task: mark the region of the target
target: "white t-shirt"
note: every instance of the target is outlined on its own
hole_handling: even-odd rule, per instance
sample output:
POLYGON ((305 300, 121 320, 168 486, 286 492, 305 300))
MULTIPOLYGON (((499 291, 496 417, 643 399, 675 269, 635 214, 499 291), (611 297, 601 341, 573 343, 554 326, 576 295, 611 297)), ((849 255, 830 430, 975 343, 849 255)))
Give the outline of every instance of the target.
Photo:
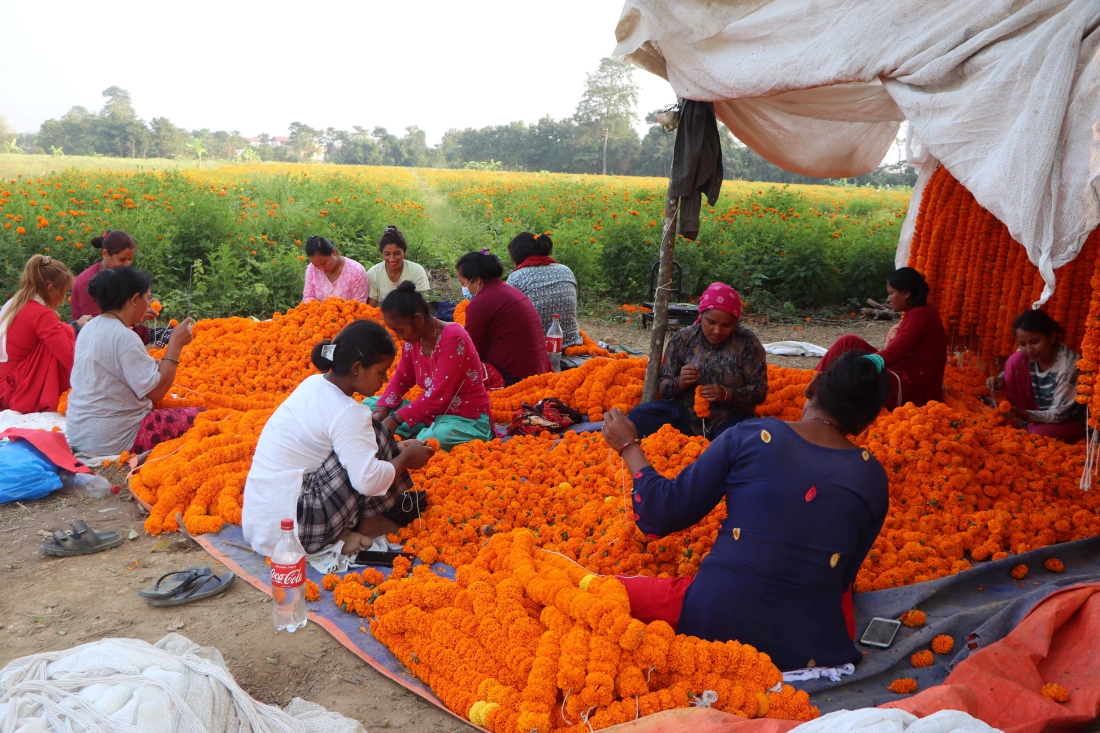
POLYGON ((377 458, 378 447, 370 410, 350 397, 319 373, 305 379, 275 411, 262 430, 245 485, 242 527, 245 538, 257 552, 270 556, 281 536, 280 521, 286 517, 296 519, 298 498, 302 491, 304 474, 318 469, 329 455, 335 452, 341 464, 347 470, 353 488, 365 496, 379 496, 387 493, 395 478, 395 470, 390 463, 377 458))
POLYGON ((369 298, 375 299, 380 305, 382 300, 402 282, 408 280, 415 283, 417 291, 424 292, 430 289, 430 284, 425 269, 420 265, 405 258, 401 276, 396 283, 389 279, 385 266, 385 262, 381 262, 374 265, 367 271, 367 275, 369 283, 369 298))
POLYGON ((148 353, 140 337, 112 315, 101 315, 94 318, 82 329, 76 342, 66 420, 67 439, 74 450, 96 455, 115 455, 132 448, 142 421, 152 409, 152 402, 145 397, 161 382, 158 364, 148 353))

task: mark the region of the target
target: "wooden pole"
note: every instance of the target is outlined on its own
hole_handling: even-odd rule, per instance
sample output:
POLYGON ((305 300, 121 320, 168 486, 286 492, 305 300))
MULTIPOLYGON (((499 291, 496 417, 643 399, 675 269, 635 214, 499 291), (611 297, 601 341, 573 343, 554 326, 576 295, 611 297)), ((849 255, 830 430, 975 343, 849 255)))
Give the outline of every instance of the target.
POLYGON ((663 236, 661 241, 657 285, 654 301, 654 316, 645 378, 641 402, 649 402, 657 399, 658 381, 666 331, 671 288, 678 208, 678 197, 671 196, 671 180, 670 187, 666 195, 663 236))

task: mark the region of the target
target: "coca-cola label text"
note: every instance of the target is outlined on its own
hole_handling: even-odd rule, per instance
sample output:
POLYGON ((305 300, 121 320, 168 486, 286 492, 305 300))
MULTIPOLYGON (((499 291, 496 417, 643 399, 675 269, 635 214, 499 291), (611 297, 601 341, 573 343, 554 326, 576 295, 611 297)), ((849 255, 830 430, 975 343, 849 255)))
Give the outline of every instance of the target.
POLYGON ((562 349, 563 337, 550 337, 548 336, 546 340, 548 353, 560 353, 562 349))
POLYGON ((271 582, 273 587, 288 588, 293 588, 303 585, 305 581, 305 568, 306 562, 304 557, 296 563, 291 565, 286 565, 271 563, 271 582))

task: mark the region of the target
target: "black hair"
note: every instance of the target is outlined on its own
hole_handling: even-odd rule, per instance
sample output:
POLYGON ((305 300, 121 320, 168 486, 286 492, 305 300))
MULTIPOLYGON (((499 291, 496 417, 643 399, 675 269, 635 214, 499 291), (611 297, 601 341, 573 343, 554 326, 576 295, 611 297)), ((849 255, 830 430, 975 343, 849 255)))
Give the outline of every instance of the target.
POLYGON ((535 234, 531 232, 522 232, 515 236, 508 246, 509 255, 515 265, 520 265, 528 258, 532 256, 548 256, 552 253, 553 243, 549 235, 543 234, 535 234))
POLYGON ((500 260, 494 254, 478 252, 470 252, 460 257, 456 264, 456 269, 461 276, 469 280, 479 278, 485 281, 501 277, 504 271, 500 260))
POLYGON ((311 257, 316 254, 320 254, 326 256, 331 256, 336 252, 334 244, 325 237, 315 235, 308 238, 305 245, 305 252, 307 257, 311 257))
POLYGON ((395 344, 386 329, 379 323, 367 320, 356 320, 344 327, 334 339, 321 341, 313 347, 310 357, 313 364, 322 373, 330 371, 340 376, 349 374, 355 362, 359 362, 365 367, 370 367, 387 358, 392 359, 396 353, 395 344), (334 346, 330 359, 326 358, 323 353, 326 346, 334 346))
POLYGON ((113 256, 129 249, 136 250, 136 245, 132 237, 127 232, 118 230, 108 230, 101 236, 94 237, 90 241, 90 245, 97 250, 106 250, 109 255, 113 256))
POLYGON ((391 313, 404 320, 410 321, 419 313, 426 319, 430 318, 432 312, 422 294, 416 290, 416 285, 411 281, 403 281, 397 287, 386 296, 381 305, 382 313, 391 313))
POLYGON ((379 251, 382 252, 385 246, 392 244, 399 246, 403 252, 407 252, 408 248, 406 239, 402 232, 394 225, 386 226, 385 230, 379 241, 378 246, 379 251))
POLYGON ((865 358, 866 352, 855 350, 845 353, 831 363, 829 367, 814 380, 815 390, 812 396, 818 407, 837 421, 838 427, 847 434, 856 434, 866 428, 880 413, 889 391, 889 376, 886 370, 879 371, 875 361, 865 358))
POLYGON ((897 291, 909 293, 911 306, 926 306, 929 287, 923 275, 915 269, 910 267, 903 267, 897 269, 888 276, 887 283, 897 291))
POLYGON ((124 266, 109 270, 102 270, 91 279, 87 291, 103 312, 114 310, 121 307, 135 295, 145 294, 151 290, 152 278, 147 272, 132 266, 124 266))
POLYGON ((1044 310, 1038 309, 1029 309, 1016 318, 1013 324, 1013 331, 1020 330, 1029 332, 1040 333, 1049 338, 1056 336, 1064 336, 1064 328, 1044 310))

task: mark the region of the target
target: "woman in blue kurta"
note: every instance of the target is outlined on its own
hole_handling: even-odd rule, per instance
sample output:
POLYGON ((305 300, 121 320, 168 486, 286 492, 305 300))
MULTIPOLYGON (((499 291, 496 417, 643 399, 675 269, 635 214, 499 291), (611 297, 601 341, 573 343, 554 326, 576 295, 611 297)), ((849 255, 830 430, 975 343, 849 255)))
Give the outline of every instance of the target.
MULTIPOLYGON (((859 663, 862 655, 853 643, 840 604, 883 524, 888 508, 887 476, 879 461, 847 439, 867 427, 879 413, 889 388, 882 357, 848 351, 809 383, 801 421, 788 423, 772 418, 748 420, 727 430, 674 479, 665 479, 648 464, 631 422, 615 409, 605 416, 604 438, 621 454, 634 477, 632 497, 637 527, 654 539, 687 528, 703 519, 724 498, 728 515, 713 546, 683 596, 676 632, 709 640, 738 640, 768 654, 781 670, 859 663)), ((627 578, 626 583, 636 618, 656 598, 676 595, 676 579, 627 578)))

